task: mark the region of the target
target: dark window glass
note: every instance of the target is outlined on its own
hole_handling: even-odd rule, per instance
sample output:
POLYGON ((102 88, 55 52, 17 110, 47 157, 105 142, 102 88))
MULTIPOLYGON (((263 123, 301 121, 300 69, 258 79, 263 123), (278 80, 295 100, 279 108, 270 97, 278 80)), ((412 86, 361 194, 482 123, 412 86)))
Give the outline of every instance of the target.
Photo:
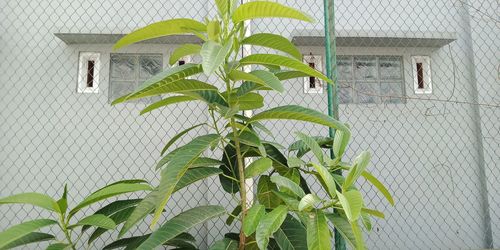
POLYGON ((424 76, 423 67, 423 63, 416 63, 417 71, 417 77, 418 85, 418 89, 424 89, 424 76))
POLYGON ((95 61, 91 60, 92 61, 88 61, 87 74, 87 76, 86 87, 91 88, 93 87, 94 83, 94 71, 95 61))

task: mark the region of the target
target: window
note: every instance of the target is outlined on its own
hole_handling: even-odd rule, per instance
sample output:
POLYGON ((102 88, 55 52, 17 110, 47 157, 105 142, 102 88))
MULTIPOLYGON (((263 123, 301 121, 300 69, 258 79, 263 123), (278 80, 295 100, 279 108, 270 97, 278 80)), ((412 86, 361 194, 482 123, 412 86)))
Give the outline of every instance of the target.
POLYGON ((178 66, 185 65, 183 64, 191 63, 192 59, 190 56, 185 56, 181 58, 180 58, 177 63, 178 66))
POLYGON ((430 71, 430 57, 426 56, 413 56, 412 59, 413 74, 414 82, 414 88, 415 94, 432 94, 431 69, 430 71))
POLYGON ((401 103, 404 91, 403 65, 401 56, 338 56, 337 64, 339 87, 339 97, 340 103, 346 104, 351 103, 369 104, 370 103, 401 103))
POLYGON ((163 58, 161 54, 111 54, 110 63, 110 86, 109 101, 111 102, 116 99, 131 92, 140 86, 142 83, 161 71, 163 66, 163 58))
POLYGON ((100 54, 91 52, 80 52, 79 57, 78 81, 77 92, 80 93, 98 93, 99 78, 100 64, 100 54))
MULTIPOLYGON (((319 94, 323 93, 323 84, 321 80, 315 77, 305 77, 304 80, 304 93, 319 93, 319 94)), ((318 55, 314 55, 310 54, 311 55, 306 55, 302 58, 304 58, 304 62, 310 66, 310 67, 315 69, 319 71, 323 71, 322 66, 322 57, 318 55)))

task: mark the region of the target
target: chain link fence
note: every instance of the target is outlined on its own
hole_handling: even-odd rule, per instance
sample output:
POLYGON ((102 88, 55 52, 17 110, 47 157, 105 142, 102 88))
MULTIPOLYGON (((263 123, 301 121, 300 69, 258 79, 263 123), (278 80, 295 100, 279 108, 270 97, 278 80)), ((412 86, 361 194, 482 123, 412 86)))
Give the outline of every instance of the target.
MULTIPOLYGON (((385 212, 386 220, 375 220, 373 230, 366 238, 369 249, 471 249, 500 247, 500 168, 498 163, 500 159, 500 31, 499 2, 495 0, 352 1, 336 0, 333 16, 336 25, 339 119, 350 124, 354 136, 347 156, 352 157, 363 150, 370 150, 374 158, 370 169, 389 187, 397 203, 393 208, 367 184, 361 182, 367 205, 385 212)), ((154 167, 164 143, 179 130, 207 120, 203 105, 178 105, 143 116, 137 115, 149 101, 110 106, 110 100, 136 86, 142 80, 168 66, 169 52, 179 44, 198 41, 192 36, 176 36, 131 46, 118 52, 111 51, 112 43, 122 35, 153 22, 176 17, 204 18, 214 16, 216 12, 211 3, 195 1, 152 0, 50 1, 2 0, 0 6, 0 196, 29 191, 43 192, 55 196, 61 195, 63 184, 68 183, 73 205, 90 192, 110 182, 126 178, 144 178, 157 184, 154 167), (98 82, 88 94, 78 88, 79 59, 84 52, 99 53, 98 82)), ((279 0, 315 16, 317 23, 307 24, 294 21, 258 20, 251 23, 251 33, 267 32, 280 33, 294 41, 313 66, 325 70, 323 1, 279 0)), ((298 103, 327 113, 326 86, 314 78, 286 82, 287 94, 265 94, 266 102, 272 106, 298 103)), ((218 189, 218 178, 213 178, 174 196, 167 210, 173 210, 167 217, 200 204, 223 203, 230 209, 231 196, 218 189)), ((289 122, 274 122, 266 124, 284 146, 294 141, 294 131, 304 131, 313 135, 327 135, 328 131, 321 127, 289 122)), ((0 230, 26 219, 40 215, 41 211, 27 206, 1 206, 0 211, 0 230)), ((195 232, 199 244, 203 250, 222 232, 231 231, 222 218, 199 227, 195 232)), ((110 242, 117 234, 106 234, 93 246, 97 248, 110 242)), ((137 235, 148 231, 146 224, 132 232, 137 235)), ((253 47, 252 53, 266 52, 261 48, 253 47)), ((190 141, 186 136, 179 144, 190 141)), ((194 63, 200 58, 189 58, 194 63)))

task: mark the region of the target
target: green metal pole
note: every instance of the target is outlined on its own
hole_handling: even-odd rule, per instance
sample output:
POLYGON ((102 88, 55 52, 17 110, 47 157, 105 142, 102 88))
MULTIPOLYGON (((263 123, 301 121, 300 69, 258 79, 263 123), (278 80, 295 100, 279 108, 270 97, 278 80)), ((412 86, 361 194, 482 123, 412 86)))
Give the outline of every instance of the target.
MULTIPOLYGON (((339 119, 339 112, 338 105, 339 107, 338 93, 339 89, 337 81, 337 69, 336 50, 335 27, 335 21, 334 0, 324 0, 324 24, 325 40, 326 72, 328 77, 333 80, 333 84, 327 84, 328 106, 328 115, 336 119, 339 119)), ((346 250, 346 242, 335 228, 335 250, 346 250)), ((329 127, 329 136, 334 137, 334 130, 329 127)), ((331 157, 334 158, 333 150, 330 150, 331 157)))

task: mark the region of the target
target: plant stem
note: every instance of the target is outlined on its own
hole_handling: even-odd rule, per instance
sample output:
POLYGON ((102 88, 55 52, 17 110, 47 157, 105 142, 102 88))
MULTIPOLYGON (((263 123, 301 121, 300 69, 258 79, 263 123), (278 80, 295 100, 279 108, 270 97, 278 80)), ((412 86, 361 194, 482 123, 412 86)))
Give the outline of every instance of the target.
POLYGON ((61 216, 60 226, 62 230, 64 233, 69 245, 71 246, 71 249, 76 250, 74 243, 72 241, 70 233, 68 229, 67 228, 67 223, 65 222, 63 217, 61 216))
POLYGON ((241 206, 242 210, 240 220, 241 218, 241 226, 239 238, 240 238, 239 245, 239 250, 244 250, 245 248, 246 237, 243 231, 244 223, 244 219, 246 215, 247 210, 246 191, 243 160, 240 147, 239 137, 235 123, 235 119, 232 117, 230 122, 233 130, 234 141, 235 145, 237 158, 240 187, 241 206))

